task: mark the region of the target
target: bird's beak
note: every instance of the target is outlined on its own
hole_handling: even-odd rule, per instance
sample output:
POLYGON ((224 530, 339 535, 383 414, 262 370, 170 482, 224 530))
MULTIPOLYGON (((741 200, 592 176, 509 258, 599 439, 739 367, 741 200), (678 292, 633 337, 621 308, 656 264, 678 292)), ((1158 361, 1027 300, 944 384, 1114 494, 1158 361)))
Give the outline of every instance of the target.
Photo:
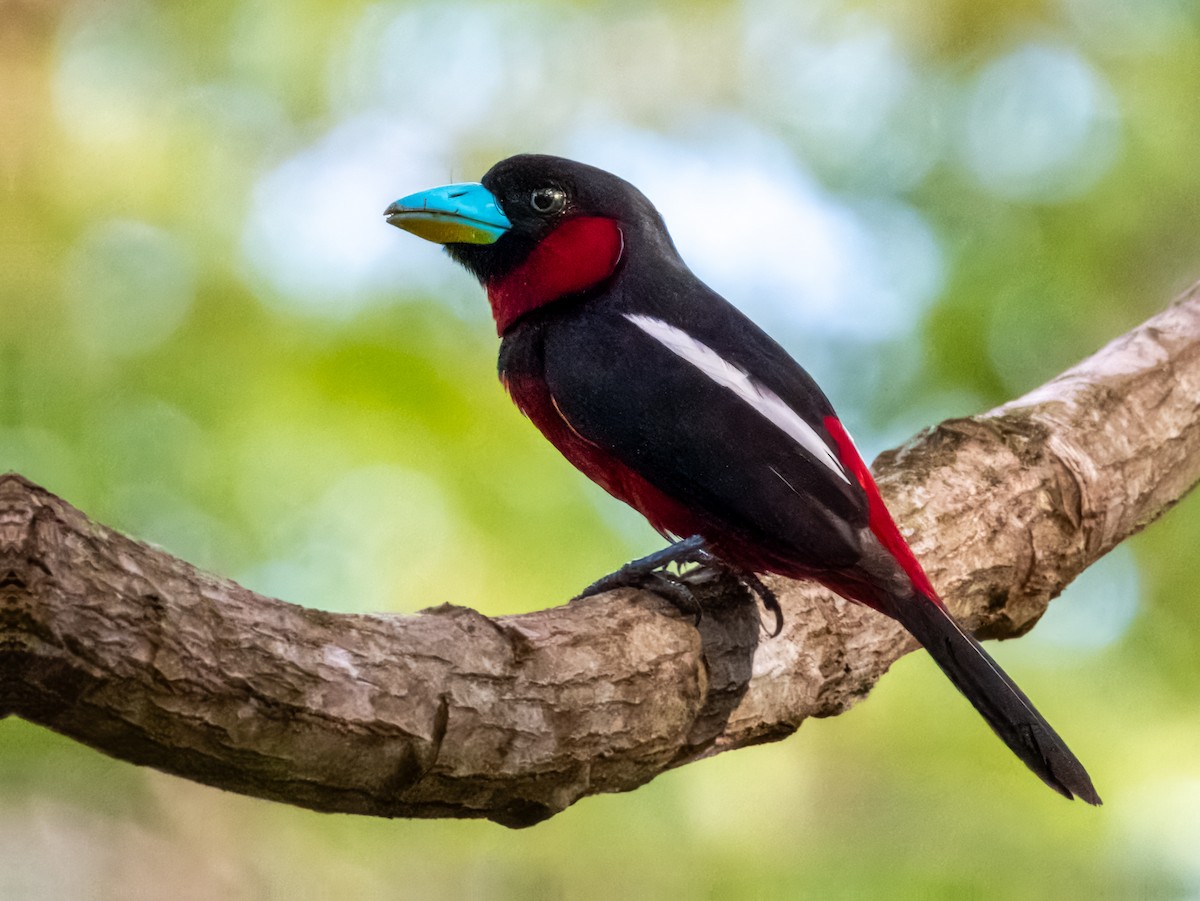
POLYGON ((404 197, 390 205, 384 214, 388 223, 428 240, 442 244, 456 243, 493 244, 511 228, 511 222, 500 208, 494 195, 479 183, 464 183, 438 187, 404 197))

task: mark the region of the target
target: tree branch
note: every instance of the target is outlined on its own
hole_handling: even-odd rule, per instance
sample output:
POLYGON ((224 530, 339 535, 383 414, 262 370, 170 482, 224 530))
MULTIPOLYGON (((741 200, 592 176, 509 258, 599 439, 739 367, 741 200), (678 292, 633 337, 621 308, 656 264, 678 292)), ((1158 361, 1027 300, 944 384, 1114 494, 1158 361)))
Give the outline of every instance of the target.
MULTIPOLYGON (((94 523, 67 503, 15 475, 0 477, 0 715, 16 714, 120 758, 227 789, 322 810, 413 817, 486 817, 514 827, 538 822, 588 794, 634 789, 666 769, 710 754, 788 735, 807 717, 836 715, 863 695, 912 642, 893 622, 810 585, 774 581, 787 617, 779 639, 763 639, 756 610, 735 584, 702 585, 709 611, 698 629, 653 595, 624 590, 530 614, 494 618, 448 604, 414 616, 335 615, 268 599, 94 523)), ((876 461, 881 489, 937 584, 961 617, 985 637, 1011 637, 1028 631, 1054 596, 1091 562, 1175 504, 1200 478, 1200 285, 1168 309, 1046 385, 985 415, 943 423, 876 461)))

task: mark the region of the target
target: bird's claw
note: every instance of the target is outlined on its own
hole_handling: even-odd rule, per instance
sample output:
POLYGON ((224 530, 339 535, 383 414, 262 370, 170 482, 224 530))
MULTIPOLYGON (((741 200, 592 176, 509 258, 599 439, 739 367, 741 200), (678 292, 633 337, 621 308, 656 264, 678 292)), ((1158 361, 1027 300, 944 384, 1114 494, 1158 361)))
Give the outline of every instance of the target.
POLYGON ((651 591, 667 600, 683 613, 693 615, 698 626, 702 617, 702 608, 691 589, 682 579, 662 571, 667 565, 703 562, 695 556, 701 552, 707 558, 712 558, 703 548, 703 541, 697 537, 675 543, 657 552, 632 561, 588 586, 577 597, 584 598, 619 588, 637 588, 651 591))
POLYGON ((753 572, 734 569, 713 555, 699 535, 673 543, 660 551, 632 561, 588 586, 577 597, 584 598, 615 589, 629 587, 649 590, 667 600, 683 613, 693 615, 698 626, 702 618, 703 609, 689 585, 679 577, 662 571, 671 564, 681 565, 694 564, 729 573, 761 600, 764 607, 774 615, 776 628, 769 634, 774 638, 782 631, 783 619, 781 607, 775 594, 753 572))
POLYGON ((776 595, 755 573, 748 571, 738 571, 730 570, 751 593, 757 595, 766 609, 775 617, 775 628, 769 633, 771 638, 777 637, 782 631, 784 620, 781 606, 776 595))

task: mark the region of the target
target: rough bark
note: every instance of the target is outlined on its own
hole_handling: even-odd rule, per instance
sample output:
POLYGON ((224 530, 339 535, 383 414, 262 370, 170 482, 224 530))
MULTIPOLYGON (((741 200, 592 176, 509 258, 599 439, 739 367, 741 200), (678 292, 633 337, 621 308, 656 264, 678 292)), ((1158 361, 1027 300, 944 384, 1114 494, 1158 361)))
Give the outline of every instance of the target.
MULTIPOLYGON (((486 817, 514 827, 538 822, 591 793, 631 790, 668 768, 728 749, 784 737, 809 716, 834 716, 862 697, 912 642, 892 622, 809 585, 775 581, 787 619, 782 636, 766 640, 755 608, 736 585, 718 581, 701 586, 709 608, 699 628, 653 595, 626 590, 530 614, 490 619, 464 607, 442 606, 414 616, 335 615, 265 598, 90 521, 71 505, 16 476, 0 477, 0 713, 40 723, 114 756, 235 791, 322 810, 413 817, 486 817)), ((1170 507, 1200 479, 1200 286, 1162 313, 1034 392, 979 417, 945 422, 875 462, 883 493, 950 605, 984 638, 1024 634, 1072 577, 1170 507)))

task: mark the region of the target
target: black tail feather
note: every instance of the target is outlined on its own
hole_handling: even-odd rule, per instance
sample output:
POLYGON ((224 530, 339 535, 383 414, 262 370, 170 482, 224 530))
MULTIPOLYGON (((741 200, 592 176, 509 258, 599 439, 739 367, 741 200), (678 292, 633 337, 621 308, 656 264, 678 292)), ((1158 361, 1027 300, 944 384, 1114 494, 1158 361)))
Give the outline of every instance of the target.
POLYGON ((1048 786, 1069 799, 1076 797, 1098 806, 1101 801, 1084 767, 1024 694, 973 637, 966 633, 940 605, 921 597, 894 603, 895 610, 888 611, 918 639, 941 669, 1013 752, 1048 786))

